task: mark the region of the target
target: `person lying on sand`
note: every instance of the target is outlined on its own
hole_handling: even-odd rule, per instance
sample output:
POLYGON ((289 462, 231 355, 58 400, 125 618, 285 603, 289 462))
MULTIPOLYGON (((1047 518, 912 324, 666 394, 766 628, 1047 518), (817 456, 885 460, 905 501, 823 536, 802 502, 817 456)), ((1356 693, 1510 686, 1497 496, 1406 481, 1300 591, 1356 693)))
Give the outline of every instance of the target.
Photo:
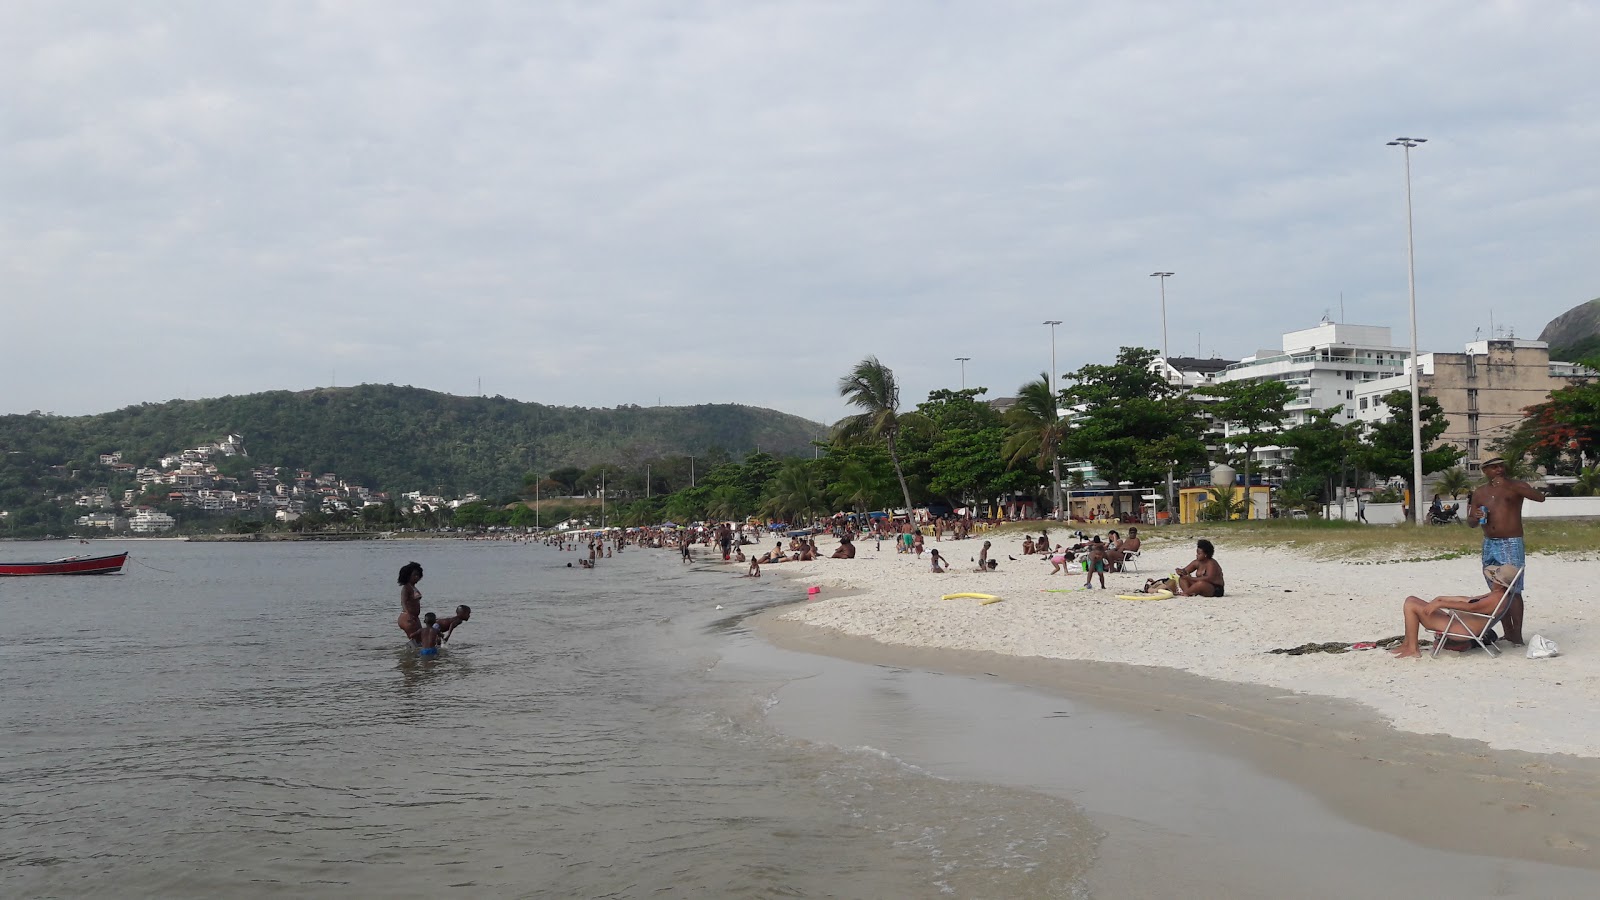
POLYGON ((1521 570, 1516 566, 1507 564, 1484 568, 1484 575, 1491 585, 1490 592, 1477 597, 1457 596, 1440 596, 1426 602, 1415 596, 1408 596, 1403 603, 1404 640, 1401 646, 1391 651, 1398 658, 1416 658, 1421 656, 1418 642, 1420 629, 1440 630, 1450 627, 1455 628, 1450 634, 1464 637, 1481 636, 1489 621, 1472 616, 1463 621, 1475 631, 1461 632, 1460 626, 1450 626, 1449 616, 1444 610, 1470 611, 1476 613, 1494 613, 1509 587, 1516 582, 1521 570))
POLYGON ((1201 538, 1197 543, 1195 560, 1166 579, 1153 579, 1147 582, 1144 593, 1153 593, 1159 590, 1168 590, 1177 596, 1199 596, 1220 598, 1224 596, 1225 581, 1221 565, 1214 559, 1214 545, 1209 541, 1201 538))

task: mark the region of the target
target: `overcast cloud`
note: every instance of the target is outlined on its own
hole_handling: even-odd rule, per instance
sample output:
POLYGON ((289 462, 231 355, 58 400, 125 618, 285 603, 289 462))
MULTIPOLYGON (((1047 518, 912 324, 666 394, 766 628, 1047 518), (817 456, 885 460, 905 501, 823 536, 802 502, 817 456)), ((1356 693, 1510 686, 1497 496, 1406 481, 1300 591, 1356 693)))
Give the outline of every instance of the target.
POLYGON ((856 360, 874 353, 898 372, 907 406, 961 379, 1004 396, 1048 366, 1053 318, 1059 371, 1111 360, 1120 344, 1161 345, 1156 269, 1168 269, 1168 327, 1173 354, 1240 357, 1328 314, 1351 322, 1388 325, 1407 342, 1403 158, 1383 142, 1401 134, 1431 139, 1413 154, 1422 349, 1454 350, 1494 321, 1530 338, 1553 316, 1600 293, 1600 64, 1594 51, 1600 16, 1592 2, 804 2, 492 2, 12 3, 0 5, 0 412, 92 413, 143 402, 372 381, 510 397, 559 405, 750 403, 832 422, 844 413, 834 384, 856 360))

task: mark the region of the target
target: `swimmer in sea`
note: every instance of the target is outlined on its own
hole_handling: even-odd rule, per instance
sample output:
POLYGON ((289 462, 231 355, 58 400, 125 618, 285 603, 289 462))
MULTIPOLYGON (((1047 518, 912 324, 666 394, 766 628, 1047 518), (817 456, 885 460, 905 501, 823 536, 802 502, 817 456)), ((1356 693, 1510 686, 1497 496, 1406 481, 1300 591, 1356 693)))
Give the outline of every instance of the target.
POLYGON ((457 607, 454 616, 439 619, 436 624, 443 644, 448 641, 455 628, 470 620, 471 610, 469 606, 462 604, 457 607))
POLYGON ((397 621, 398 626, 412 643, 417 643, 421 628, 421 594, 417 585, 423 577, 423 570, 419 563, 413 561, 400 568, 398 582, 402 589, 401 596, 402 612, 397 621))
POLYGON ((419 635, 419 654, 423 656, 437 655, 439 649, 440 637, 436 615, 430 611, 423 618, 421 631, 419 635))

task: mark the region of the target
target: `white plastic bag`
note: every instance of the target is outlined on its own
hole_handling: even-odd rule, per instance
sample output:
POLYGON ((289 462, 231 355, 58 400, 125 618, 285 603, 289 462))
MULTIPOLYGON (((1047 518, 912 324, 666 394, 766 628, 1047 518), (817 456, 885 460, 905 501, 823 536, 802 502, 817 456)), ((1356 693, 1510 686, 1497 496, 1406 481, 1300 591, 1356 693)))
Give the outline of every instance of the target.
POLYGON ((1559 652, 1559 648, 1555 642, 1536 634, 1529 640, 1525 658, 1532 659, 1541 659, 1555 657, 1559 652))

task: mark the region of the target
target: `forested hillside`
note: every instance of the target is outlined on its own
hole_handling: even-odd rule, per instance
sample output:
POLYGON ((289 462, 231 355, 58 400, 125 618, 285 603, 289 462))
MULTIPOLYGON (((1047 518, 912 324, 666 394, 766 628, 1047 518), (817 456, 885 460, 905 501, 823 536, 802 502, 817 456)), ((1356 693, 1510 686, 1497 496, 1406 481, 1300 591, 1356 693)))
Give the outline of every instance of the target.
POLYGON ((520 491, 527 473, 608 462, 623 465, 663 456, 725 453, 740 456, 757 449, 777 455, 810 452, 810 442, 826 431, 815 423, 776 411, 733 405, 598 409, 548 406, 503 398, 461 397, 408 387, 364 385, 297 392, 279 391, 202 400, 141 405, 94 416, 9 415, 0 418, 0 506, 37 501, 41 482, 57 480, 49 476, 93 471, 98 454, 120 451, 124 462, 139 466, 153 465, 161 456, 235 432, 244 436, 251 463, 336 473, 344 479, 391 492, 421 490, 456 495, 472 492, 493 496, 520 491))

